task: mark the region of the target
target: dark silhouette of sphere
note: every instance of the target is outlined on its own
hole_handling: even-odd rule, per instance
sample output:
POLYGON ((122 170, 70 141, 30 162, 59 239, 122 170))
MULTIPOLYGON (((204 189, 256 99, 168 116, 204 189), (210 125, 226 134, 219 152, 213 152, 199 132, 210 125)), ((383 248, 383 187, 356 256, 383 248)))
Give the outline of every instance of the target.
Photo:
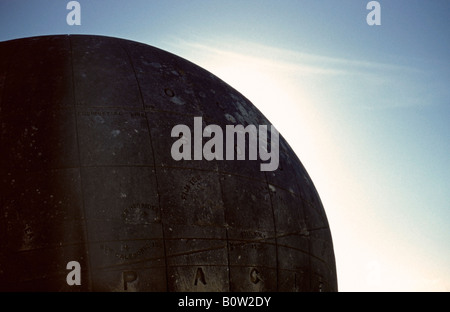
POLYGON ((174 125, 183 124, 192 128, 194 117, 202 117, 203 125, 216 124, 224 129, 227 124, 270 125, 269 121, 241 94, 207 71, 175 55, 141 43, 102 36, 62 35, 18 39, 0 43, 0 290, 90 291, 337 291, 335 260, 330 229, 320 198, 304 167, 281 135, 279 141, 279 168, 274 171, 260 171, 261 161, 247 160, 174 160, 171 156, 171 146, 177 138, 170 137, 174 125), (66 278, 73 268, 66 265, 75 260, 81 265, 81 285, 68 285, 66 278))

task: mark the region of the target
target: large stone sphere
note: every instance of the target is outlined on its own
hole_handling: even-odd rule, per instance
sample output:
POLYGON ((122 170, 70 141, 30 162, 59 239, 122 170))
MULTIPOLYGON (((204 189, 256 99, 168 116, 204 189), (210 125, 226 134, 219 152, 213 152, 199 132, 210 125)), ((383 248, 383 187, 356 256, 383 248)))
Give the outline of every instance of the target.
POLYGON ((0 42, 0 289, 34 291, 271 291, 337 291, 337 279, 331 233, 323 206, 309 175, 283 137, 279 136, 279 166, 274 171, 262 171, 260 160, 174 160, 170 149, 179 138, 170 136, 174 125, 186 125, 194 130, 194 117, 201 117, 203 127, 214 124, 225 129, 226 125, 271 125, 248 99, 209 72, 175 55, 141 43, 101 36, 61 35, 20 39, 0 42))

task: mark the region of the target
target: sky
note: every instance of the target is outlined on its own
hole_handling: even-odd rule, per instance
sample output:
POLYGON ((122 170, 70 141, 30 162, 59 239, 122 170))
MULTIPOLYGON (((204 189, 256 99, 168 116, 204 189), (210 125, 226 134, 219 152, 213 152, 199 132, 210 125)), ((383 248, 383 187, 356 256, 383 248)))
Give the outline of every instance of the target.
POLYGON ((325 208, 332 233, 336 260, 339 292, 450 291, 450 18, 450 2, 446 0, 400 0, 380 1, 381 25, 369 26, 366 20, 369 0, 226 0, 155 0, 149 1, 81 0, 81 25, 69 26, 66 21, 68 1, 40 0, 0 0, 0 41, 48 34, 87 34, 112 36, 142 42, 176 54, 208 70, 225 81, 248 98, 275 126, 286 139, 300 159, 314 182, 325 208))

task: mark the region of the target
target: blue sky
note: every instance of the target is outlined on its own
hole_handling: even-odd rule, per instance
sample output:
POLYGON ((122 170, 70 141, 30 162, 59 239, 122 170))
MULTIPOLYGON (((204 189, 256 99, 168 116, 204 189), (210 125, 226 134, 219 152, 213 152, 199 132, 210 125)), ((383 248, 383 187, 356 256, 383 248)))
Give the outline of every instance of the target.
POLYGON ((338 271, 339 290, 344 291, 450 291, 450 107, 450 18, 450 2, 446 0, 423 1, 413 0, 381 1, 381 26, 367 26, 366 0, 305 0, 299 1, 239 0, 217 1, 213 0, 81 1, 81 26, 68 26, 66 22, 66 1, 0 1, 0 40, 50 34, 87 34, 106 35, 139 41, 167 50, 192 61, 219 76, 251 100, 268 118, 290 143, 312 177, 326 209, 333 235, 338 271))

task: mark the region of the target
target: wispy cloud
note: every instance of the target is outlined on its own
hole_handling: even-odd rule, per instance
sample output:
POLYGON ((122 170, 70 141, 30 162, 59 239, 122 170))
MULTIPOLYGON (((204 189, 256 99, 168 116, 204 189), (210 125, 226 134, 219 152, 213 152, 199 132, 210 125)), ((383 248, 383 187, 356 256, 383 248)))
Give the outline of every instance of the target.
POLYGON ((372 62, 365 60, 359 60, 342 58, 324 55, 306 53, 254 43, 236 41, 231 44, 218 44, 204 40, 194 41, 177 38, 169 43, 173 48, 194 51, 201 54, 220 56, 260 64, 270 65, 284 71, 290 71, 302 73, 322 75, 343 75, 368 74, 386 71, 391 72, 418 73, 421 71, 416 68, 387 63, 372 62))
POLYGON ((219 68, 241 67, 257 73, 263 73, 281 80, 290 84, 291 88, 307 89, 310 94, 325 101, 331 101, 343 103, 363 109, 386 109, 433 105, 423 87, 425 84, 424 77, 428 74, 418 67, 387 63, 377 62, 361 59, 354 59, 308 53, 260 44, 235 40, 215 42, 200 38, 188 39, 174 38, 167 42, 167 47, 177 54, 185 56, 201 66, 219 68))

